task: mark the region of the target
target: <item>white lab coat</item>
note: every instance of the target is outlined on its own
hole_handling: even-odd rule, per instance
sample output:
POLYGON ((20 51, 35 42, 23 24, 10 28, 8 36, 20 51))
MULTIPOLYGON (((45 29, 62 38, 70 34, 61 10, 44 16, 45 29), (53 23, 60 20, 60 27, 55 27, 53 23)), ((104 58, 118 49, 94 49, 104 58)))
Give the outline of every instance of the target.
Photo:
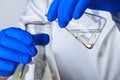
MULTIPOLYGON (((102 32, 102 33, 96 43, 92 49, 88 49, 79 42, 64 29, 59 28, 57 24, 53 24, 53 40, 52 44, 53 46, 53 50, 55 57, 60 78, 62 79, 60 80, 120 80, 120 39, 120 33, 116 26, 114 26, 114 23, 111 18, 109 13, 103 12, 101 12, 101 15, 107 18, 107 20, 108 20, 106 25, 102 32), (105 14, 102 14, 103 13, 105 14)), ((33 21, 44 20, 45 18, 45 14, 47 10, 49 3, 51 3, 51 1, 49 0, 30 0, 30 2, 29 2, 26 10, 23 14, 21 18, 20 25, 23 26, 21 23, 32 20, 33 21)), ((26 75, 24 80, 34 80, 30 77, 34 74, 27 70, 26 75)), ((10 77, 9 80, 16 80, 18 79, 14 79, 17 73, 10 77)), ((29 70, 33 70, 31 66, 31 69, 27 69, 29 70)))

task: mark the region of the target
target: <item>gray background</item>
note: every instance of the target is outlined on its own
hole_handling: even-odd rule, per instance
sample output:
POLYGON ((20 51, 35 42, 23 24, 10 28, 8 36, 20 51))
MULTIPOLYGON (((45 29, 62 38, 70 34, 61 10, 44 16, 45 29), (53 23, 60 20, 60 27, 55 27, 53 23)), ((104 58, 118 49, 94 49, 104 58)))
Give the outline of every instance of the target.
POLYGON ((21 14, 22 14, 25 9, 27 1, 28 0, 0 0, 0 29, 1 29, 12 26, 17 26, 18 24, 19 18, 21 14))

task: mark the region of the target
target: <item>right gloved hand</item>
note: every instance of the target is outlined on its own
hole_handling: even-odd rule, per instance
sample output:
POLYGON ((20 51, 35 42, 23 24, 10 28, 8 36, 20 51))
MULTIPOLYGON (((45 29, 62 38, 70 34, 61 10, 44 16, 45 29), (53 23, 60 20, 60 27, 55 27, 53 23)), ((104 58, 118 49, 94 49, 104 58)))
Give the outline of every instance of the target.
POLYGON ((79 19, 87 8, 98 10, 102 10, 112 12, 120 12, 120 0, 53 0, 53 1, 48 10, 47 17, 48 21, 52 22, 53 21, 57 19, 58 19, 58 23, 61 28, 62 28, 66 27, 69 22, 72 18, 77 19, 79 19))
MULTIPOLYGON (((5 30, 0 31, 0 76, 5 77, 11 76, 13 74, 16 69, 16 68, 20 62, 21 63, 26 64, 31 62, 31 58, 36 55, 37 51, 37 50, 34 45, 34 41, 32 35, 26 31, 24 30, 19 29, 21 28, 16 28, 10 27, 12 28, 3 29, 5 30)), ((43 35, 40 36, 41 40, 41 44, 39 42, 39 45, 44 45, 43 46, 45 45, 49 42, 48 35, 41 34, 43 35)))

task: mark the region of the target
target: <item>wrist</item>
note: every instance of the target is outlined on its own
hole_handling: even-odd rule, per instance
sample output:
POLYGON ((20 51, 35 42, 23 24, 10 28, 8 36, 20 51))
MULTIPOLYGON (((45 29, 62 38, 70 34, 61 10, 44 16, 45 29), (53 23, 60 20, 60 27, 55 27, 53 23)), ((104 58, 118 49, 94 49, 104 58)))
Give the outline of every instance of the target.
POLYGON ((9 78, 7 77, 1 77, 0 75, 0 80, 7 80, 9 78))

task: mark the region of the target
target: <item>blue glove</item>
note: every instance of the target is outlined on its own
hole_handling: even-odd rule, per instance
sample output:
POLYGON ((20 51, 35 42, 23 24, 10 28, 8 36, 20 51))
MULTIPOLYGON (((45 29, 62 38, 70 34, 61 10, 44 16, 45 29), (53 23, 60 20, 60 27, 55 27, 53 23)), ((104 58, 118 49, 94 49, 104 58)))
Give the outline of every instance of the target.
POLYGON ((53 21, 57 18, 58 18, 58 23, 61 28, 64 28, 66 25, 67 27, 67 25, 72 18, 77 19, 79 19, 87 8, 98 10, 102 10, 112 12, 120 12, 120 0, 54 0, 50 6, 50 7, 47 14, 48 21, 52 22, 53 21))
POLYGON ((31 62, 32 57, 36 55, 37 51, 37 49, 36 49, 34 44, 37 43, 34 41, 38 41, 37 42, 38 45, 42 45, 44 46, 48 44, 49 42, 49 36, 47 34, 43 34, 39 35, 39 37, 40 38, 36 39, 38 36, 35 36, 35 37, 31 35, 31 34, 26 31, 22 30, 19 28, 14 28, 13 27, 5 29, 0 32, 0 76, 7 77, 7 76, 11 76, 14 72, 19 63, 27 64, 27 63, 31 62))

